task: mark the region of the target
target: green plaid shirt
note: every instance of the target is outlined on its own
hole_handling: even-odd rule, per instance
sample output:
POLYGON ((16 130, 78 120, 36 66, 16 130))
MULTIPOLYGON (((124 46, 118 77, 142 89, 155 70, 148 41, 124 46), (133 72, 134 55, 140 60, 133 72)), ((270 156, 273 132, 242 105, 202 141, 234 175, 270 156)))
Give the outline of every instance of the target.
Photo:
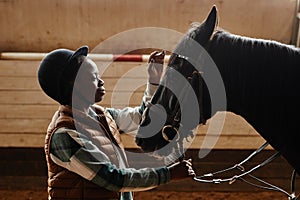
MULTIPOLYGON (((117 191, 121 192, 121 199, 128 200, 133 199, 131 191, 139 191, 148 190, 158 186, 158 185, 167 183, 170 179, 170 174, 167 168, 168 167, 133 169, 135 168, 118 168, 110 162, 110 159, 82 133, 75 130, 64 128, 60 128, 53 134, 50 145, 50 155, 52 160, 57 164, 69 170, 74 172, 100 186, 112 191, 117 191)), ((116 121, 118 127, 122 127, 122 131, 132 131, 138 127, 138 120, 140 120, 143 107, 119 109, 108 109, 108 110, 116 121), (127 120, 129 116, 132 120, 127 120)), ((153 89, 148 86, 144 96, 142 105, 145 105, 148 97, 149 100, 149 90, 153 89)), ((95 113, 91 110, 90 115, 94 118, 95 113)))

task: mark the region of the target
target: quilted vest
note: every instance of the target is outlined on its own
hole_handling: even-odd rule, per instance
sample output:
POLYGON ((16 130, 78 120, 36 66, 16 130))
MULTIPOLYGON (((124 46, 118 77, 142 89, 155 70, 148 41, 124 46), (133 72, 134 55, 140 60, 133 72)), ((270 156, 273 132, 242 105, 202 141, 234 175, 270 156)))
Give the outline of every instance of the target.
POLYGON ((99 116, 104 114, 104 118, 99 118, 100 122, 91 117, 75 109, 71 110, 71 107, 67 106, 60 106, 54 115, 50 124, 47 130, 47 134, 45 140, 45 151, 48 168, 48 199, 54 200, 65 199, 71 200, 72 199, 90 199, 88 200, 97 199, 119 199, 120 193, 107 190, 85 179, 79 175, 68 170, 54 163, 50 157, 50 143, 53 133, 59 128, 63 127, 76 130, 90 137, 93 143, 110 158, 111 162, 117 166, 124 167, 128 165, 123 145, 121 141, 120 134, 117 129, 117 126, 111 116, 100 106, 94 106, 94 109, 99 116), (114 144, 119 147, 119 157, 115 152, 116 148, 112 145, 114 144), (122 158, 119 158, 121 154, 122 158))

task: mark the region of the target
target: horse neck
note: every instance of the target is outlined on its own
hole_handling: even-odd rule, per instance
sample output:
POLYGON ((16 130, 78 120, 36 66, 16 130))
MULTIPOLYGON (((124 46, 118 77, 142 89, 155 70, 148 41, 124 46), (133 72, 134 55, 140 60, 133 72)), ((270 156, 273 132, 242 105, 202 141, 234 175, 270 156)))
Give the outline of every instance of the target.
POLYGON ((224 32, 220 32, 214 36, 208 48, 208 51, 219 70, 224 83, 227 101, 227 110, 243 116, 247 115, 248 109, 245 105, 250 101, 254 104, 266 95, 274 95, 275 92, 283 92, 284 88, 278 84, 284 78, 282 75, 283 66, 288 66, 291 68, 297 68, 297 72, 299 71, 296 65, 299 64, 300 58, 300 53, 299 49, 292 48, 286 45, 271 41, 249 38, 234 35, 224 32))

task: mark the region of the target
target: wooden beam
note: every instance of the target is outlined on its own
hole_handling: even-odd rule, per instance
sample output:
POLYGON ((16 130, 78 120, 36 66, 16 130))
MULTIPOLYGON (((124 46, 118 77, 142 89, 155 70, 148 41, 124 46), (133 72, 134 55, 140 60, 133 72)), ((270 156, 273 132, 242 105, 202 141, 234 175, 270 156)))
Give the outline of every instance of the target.
MULTIPOLYGON (((147 62, 150 56, 149 54, 102 54, 90 53, 92 54, 88 54, 88 57, 95 61, 114 62, 147 62)), ((35 53, 29 52, 0 52, 0 60, 8 60, 29 61, 34 61, 38 60, 39 61, 43 59, 47 54, 48 53, 43 53, 33 52, 35 53)), ((165 58, 165 62, 168 62, 170 55, 166 55, 165 58)))

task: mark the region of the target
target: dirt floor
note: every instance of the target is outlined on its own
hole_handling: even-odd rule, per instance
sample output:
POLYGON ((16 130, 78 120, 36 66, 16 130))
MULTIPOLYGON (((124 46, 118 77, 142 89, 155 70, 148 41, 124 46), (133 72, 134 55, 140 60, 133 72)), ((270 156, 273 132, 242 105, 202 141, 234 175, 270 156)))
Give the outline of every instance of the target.
MULTIPOLYGON (((143 192, 135 193, 135 200, 146 200, 144 199, 151 200, 181 200, 261 200, 259 199, 268 200, 287 200, 288 198, 284 195, 280 193, 274 192, 169 192, 151 191, 143 192)), ((47 200, 47 195, 45 191, 21 190, 16 191, 6 190, 0 190, 0 200, 47 200)))

